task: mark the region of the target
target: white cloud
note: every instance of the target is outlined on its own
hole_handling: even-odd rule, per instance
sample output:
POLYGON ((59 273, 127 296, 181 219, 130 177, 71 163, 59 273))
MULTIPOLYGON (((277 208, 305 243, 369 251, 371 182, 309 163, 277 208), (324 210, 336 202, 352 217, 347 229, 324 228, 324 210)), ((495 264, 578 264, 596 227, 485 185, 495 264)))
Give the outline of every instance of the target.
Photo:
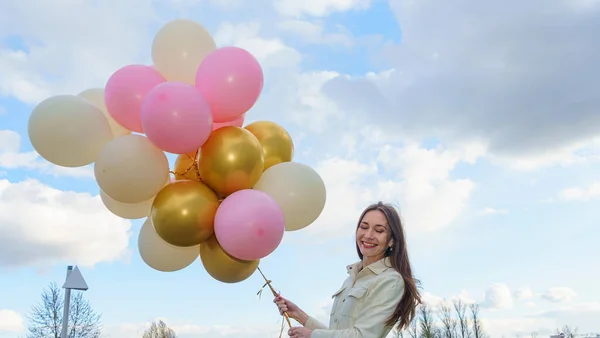
POLYGON ((0 80, 0 95, 8 96, 12 96, 24 102, 31 103, 37 103, 50 95, 51 91, 49 87, 41 77, 31 65, 32 61, 30 56, 22 51, 4 50, 0 50, 0 68, 3 72, 2 80, 0 80))
POLYGON ((21 137, 17 132, 10 130, 0 130, 0 167, 9 170, 34 170, 44 174, 56 176, 65 176, 81 178, 94 178, 92 166, 88 166, 73 168, 62 167, 53 164, 40 157, 38 153, 34 151, 24 152, 20 152, 21 137))
POLYGON ((448 303, 445 299, 441 297, 425 291, 421 293, 422 302, 432 307, 432 308, 436 308, 443 304, 448 303))
POLYGON ((600 180, 599 182, 595 182, 591 184, 587 187, 581 188, 583 187, 573 187, 565 189, 559 193, 559 198, 566 201, 585 201, 600 197, 600 180))
POLYGON ((571 302, 578 294, 572 289, 568 287, 554 287, 547 289, 542 296, 542 298, 548 301, 555 303, 564 303, 571 302))
POLYGON ((371 6, 372 0, 306 0, 302 1, 292 0, 274 0, 275 8, 282 14, 287 16, 298 17, 304 15, 308 15, 318 17, 323 17, 335 12, 344 12, 352 10, 362 10, 367 9, 371 6))
POLYGON ((432 231, 440 229, 454 222, 466 208, 471 193, 475 187, 475 183, 469 179, 452 179, 450 174, 459 162, 469 162, 473 160, 471 151, 467 147, 460 151, 441 149, 425 149, 413 143, 400 148, 388 146, 382 147, 378 157, 380 166, 389 172, 395 172, 397 179, 402 181, 390 181, 379 184, 379 189, 385 193, 389 198, 397 198, 401 196, 401 206, 406 222, 411 227, 432 231))
POLYGON ((516 290, 515 289, 514 296, 515 298, 521 300, 527 300, 533 298, 533 293, 530 287, 524 287, 516 290))
POLYGON ((507 214, 508 212, 508 210, 504 209, 497 209, 489 207, 486 207, 479 211, 479 214, 484 215, 490 215, 503 214, 507 214))
POLYGON ((327 197, 324 210, 317 221, 313 224, 306 228, 307 233, 315 234, 319 235, 325 233, 334 234, 340 229, 351 227, 357 222, 357 218, 363 209, 377 199, 373 191, 363 184, 377 173, 377 169, 375 165, 364 164, 357 161, 338 158, 330 158, 319 163, 314 168, 321 176, 327 188, 327 197))
POLYGON ((479 302, 472 298, 466 290, 464 290, 459 293, 446 297, 442 297, 438 295, 433 294, 430 292, 425 291, 421 293, 422 302, 430 307, 434 311, 438 311, 441 306, 447 306, 454 310, 454 303, 459 302, 465 305, 475 304, 479 302))
MULTIPOLYGON (((317 133, 324 133, 328 131, 328 127, 331 127, 331 120, 335 118, 340 119, 343 115, 332 102, 321 93, 320 90, 323 84, 330 79, 338 75, 337 73, 329 71, 314 72, 300 74, 295 78, 298 88, 293 98, 296 103, 288 113, 288 118, 298 124, 307 128, 307 130, 317 133)), ((328 140, 335 138, 333 137, 328 140)))
POLYGON ((588 139, 586 140, 555 148, 550 151, 546 151, 532 154, 526 153, 521 154, 499 155, 489 155, 490 162, 505 166, 514 170, 525 171, 531 171, 546 167, 557 166, 567 167, 572 166, 598 162, 600 159, 600 141, 597 139, 588 139))
POLYGON ((533 308, 537 307, 537 304, 535 302, 529 301, 531 302, 526 302, 525 305, 527 308, 533 308))
MULTIPOLYGON (((324 211, 316 222, 306 229, 307 234, 322 235, 326 233, 337 236, 339 230, 354 226, 362 210, 370 204, 381 200, 398 206, 405 226, 411 232, 424 233, 441 229, 450 225, 458 218, 468 205, 468 201, 475 184, 470 179, 453 179, 450 174, 458 163, 465 160, 465 154, 458 151, 422 148, 417 145, 394 146, 385 143, 378 146, 379 151, 365 156, 361 162, 354 157, 348 158, 333 156, 319 162, 314 167, 323 179, 327 188, 327 199, 324 211)), ((358 135, 355 143, 361 146, 356 153, 366 154, 363 139, 358 135)))
POLYGON ((312 22, 304 20, 285 20, 278 23, 278 27, 281 31, 289 33, 298 38, 303 42, 311 44, 341 45, 345 47, 350 47, 354 45, 355 41, 346 30, 340 27, 338 28, 339 32, 331 33, 333 32, 326 32, 323 23, 319 22, 312 22))
POLYGON ((86 193, 79 193, 54 189, 35 180, 28 180, 16 183, 12 183, 7 180, 0 180, 0 234, 0 266, 8 268, 26 266, 42 267, 65 261, 85 267, 91 267, 100 262, 109 262, 127 258, 131 223, 111 214, 104 206, 99 196, 92 196, 86 193))
POLYGON ((20 314, 14 311, 5 309, 0 309, 0 333, 18 333, 24 330, 23 318, 20 314))
POLYGON ((506 284, 499 283, 495 283, 488 287, 485 293, 485 298, 482 304, 485 307, 491 309, 511 309, 513 306, 513 298, 509 289, 506 284))
POLYGON ((301 59, 301 55, 294 49, 287 45, 280 38, 272 38, 268 39, 259 36, 262 27, 260 21, 251 21, 235 24, 227 22, 221 24, 214 35, 214 39, 218 46, 236 46, 247 50, 260 62, 262 67, 267 69, 274 68, 293 68, 297 66, 301 59))
POLYGON ((597 319, 600 315, 600 303, 594 302, 582 303, 563 307, 556 310, 549 310, 530 312, 525 312, 520 315, 508 314, 501 317, 489 318, 485 315, 482 317, 485 330, 489 333, 491 337, 508 337, 518 335, 524 337, 528 336, 533 332, 537 332, 540 337, 547 336, 566 325, 578 328, 579 334, 583 333, 598 332, 597 319))
POLYGON ((540 337, 547 336, 554 332, 554 330, 557 326, 556 321, 549 318, 521 318, 514 316, 499 318, 482 318, 482 323, 485 330, 492 337, 513 337, 517 336, 528 337, 533 332, 537 332, 540 337))
POLYGON ((0 95, 13 96, 26 103, 36 103, 49 96, 61 93, 69 93, 74 94, 91 87, 103 86, 108 78, 116 69, 134 62, 148 62, 150 58, 150 43, 152 36, 145 32, 156 16, 151 0, 87 2, 40 2, 33 0, 24 0, 15 2, 0 2, 0 38, 7 36, 17 36, 23 39, 26 46, 25 50, 0 49, 0 69, 3 75, 0 79, 0 95), (147 46, 145 53, 139 54, 147 46))

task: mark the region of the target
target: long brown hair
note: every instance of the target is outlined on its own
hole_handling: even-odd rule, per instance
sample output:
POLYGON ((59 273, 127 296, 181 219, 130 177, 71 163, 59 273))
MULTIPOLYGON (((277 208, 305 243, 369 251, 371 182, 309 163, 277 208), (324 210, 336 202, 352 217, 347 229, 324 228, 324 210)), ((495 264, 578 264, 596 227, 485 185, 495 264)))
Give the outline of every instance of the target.
MULTIPOLYGON (((403 295, 394 312, 386 321, 386 325, 393 327, 397 322, 399 330, 407 327, 411 323, 415 316, 417 305, 421 303, 421 297, 418 288, 420 281, 414 278, 408 254, 404 229, 398 211, 391 205, 380 202, 379 203, 368 206, 361 215, 358 222, 357 229, 366 213, 370 211, 377 210, 384 214, 388 223, 393 241, 393 246, 386 251, 385 256, 390 258, 391 265, 403 278, 405 286, 403 295)), ((358 256, 362 260, 363 256, 357 244, 356 245, 358 256)))

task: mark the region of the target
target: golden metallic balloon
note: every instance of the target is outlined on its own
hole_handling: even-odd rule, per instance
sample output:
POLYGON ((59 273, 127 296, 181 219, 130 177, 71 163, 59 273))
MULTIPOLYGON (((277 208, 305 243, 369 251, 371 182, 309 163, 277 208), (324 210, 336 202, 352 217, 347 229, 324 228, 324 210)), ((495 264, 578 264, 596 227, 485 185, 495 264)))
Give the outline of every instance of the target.
POLYGON ((237 259, 231 256, 224 251, 214 235, 200 245, 200 254, 201 260, 207 272, 215 279, 221 282, 228 283, 235 283, 240 282, 250 277, 256 270, 259 264, 259 260, 245 261, 237 259))
POLYGON ((176 180, 189 180, 200 181, 198 176, 197 161, 196 163, 198 152, 192 152, 194 153, 179 154, 176 159, 173 170, 175 174, 174 175, 176 180))
POLYGON ((199 172, 203 182, 219 194, 226 196, 236 191, 244 189, 251 189, 260 178, 264 167, 264 155, 259 141, 252 133, 242 128, 233 126, 226 126, 213 131, 200 150, 200 157, 198 163, 199 172))
POLYGON ((294 152, 294 146, 293 141, 290 135, 282 126, 270 121, 258 121, 245 126, 244 128, 252 133, 259 141, 262 147, 264 155, 264 170, 265 170, 274 165, 283 162, 289 162, 292 160, 294 152))
POLYGON ((197 181, 183 180, 174 182, 166 186, 157 194, 152 205, 151 218, 157 233, 164 241, 173 245, 184 247, 197 245, 204 241, 214 234, 214 219, 219 203, 217 195, 206 185, 197 181))

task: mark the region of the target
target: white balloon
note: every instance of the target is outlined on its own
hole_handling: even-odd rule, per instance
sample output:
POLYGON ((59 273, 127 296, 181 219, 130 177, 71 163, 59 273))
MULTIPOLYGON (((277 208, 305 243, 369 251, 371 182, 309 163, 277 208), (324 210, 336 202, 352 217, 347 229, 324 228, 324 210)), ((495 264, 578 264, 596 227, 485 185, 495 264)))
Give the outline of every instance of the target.
POLYGON ((115 121, 112 117, 108 111, 105 103, 104 92, 104 88, 90 88, 77 95, 89 101, 101 110, 108 122, 111 129, 112 134, 114 138, 125 135, 131 134, 131 131, 122 126, 115 121))
POLYGON ((107 143, 98 156, 94 168, 95 177, 100 189, 113 200, 124 203, 140 203, 146 201, 156 195, 165 186, 165 182, 169 179, 169 164, 165 153, 152 144, 146 137, 134 133, 116 138, 107 143))
POLYGON ((57 95, 49 98, 39 103, 31 113, 28 124, 28 135, 34 149, 45 159, 54 164, 65 167, 78 167, 88 165, 94 162, 102 148, 112 139, 112 134, 108 123, 101 110, 86 99, 72 95, 57 95))
POLYGON ((143 202, 137 203, 124 203, 116 201, 108 196, 102 191, 100 191, 100 196, 103 203, 108 210, 114 214, 120 217, 127 219, 138 219, 146 217, 150 215, 152 204, 155 198, 155 196, 143 202))
MULTIPOLYGON (((156 196, 153 197, 145 201, 138 203, 124 203, 116 201, 106 194, 100 189, 100 196, 103 203, 108 210, 114 214, 120 217, 127 219, 138 219, 146 217, 150 215, 153 202, 156 196)), ((165 186, 171 183, 171 178, 170 175, 165 183, 165 186)))
POLYGON ((198 67, 207 55, 216 49, 216 45, 214 40, 208 31, 201 25, 194 21, 186 19, 177 19, 167 23, 156 33, 152 46, 152 59, 154 63, 154 68, 158 70, 167 80, 184 82, 193 85, 195 84, 195 78, 198 67))
POLYGON ((281 208, 285 218, 285 227, 287 231, 292 231, 301 229, 313 223, 319 216, 324 209, 326 198, 326 191, 324 182, 318 173, 309 166, 295 162, 283 162, 275 165, 264 171, 260 179, 253 188, 264 192, 273 197, 281 208))
POLYGON ((192 264, 199 257, 199 246, 185 247, 174 246, 161 239, 156 232, 150 218, 148 218, 141 228, 138 238, 138 250, 142 259, 147 265, 156 270, 164 272, 171 272, 183 269, 192 264))

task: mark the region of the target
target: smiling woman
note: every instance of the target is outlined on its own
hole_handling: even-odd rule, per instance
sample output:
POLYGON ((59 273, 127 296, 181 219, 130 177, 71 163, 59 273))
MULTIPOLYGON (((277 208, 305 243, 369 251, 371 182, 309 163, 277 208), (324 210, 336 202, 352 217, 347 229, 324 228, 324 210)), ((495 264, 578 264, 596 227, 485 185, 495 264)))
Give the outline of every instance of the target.
POLYGON ((421 301, 416 280, 413 276, 408 254, 404 230, 398 213, 392 206, 379 202, 366 208, 359 219, 356 231, 356 246, 360 261, 347 267, 348 277, 338 291, 333 294, 334 301, 331 313, 329 326, 324 325, 308 315, 294 303, 279 296, 274 301, 282 314, 286 312, 304 326, 294 327, 289 330, 289 336, 297 338, 350 338, 357 337, 381 338, 386 337, 396 323, 399 330, 407 327, 415 315, 415 308, 421 301))

